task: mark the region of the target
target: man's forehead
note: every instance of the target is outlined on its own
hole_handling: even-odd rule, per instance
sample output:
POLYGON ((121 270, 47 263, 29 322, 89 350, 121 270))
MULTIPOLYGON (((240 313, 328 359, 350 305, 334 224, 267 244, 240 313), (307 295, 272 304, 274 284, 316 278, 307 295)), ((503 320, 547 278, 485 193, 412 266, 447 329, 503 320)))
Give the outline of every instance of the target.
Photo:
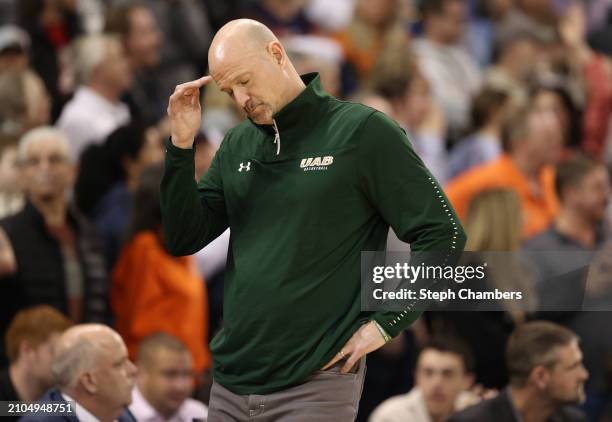
POLYGON ((419 355, 418 364, 420 367, 448 369, 460 366, 463 364, 461 355, 448 351, 441 351, 434 349, 426 349, 419 355))
POLYGON ((67 156, 68 154, 67 146, 61 141, 57 139, 51 138, 42 138, 33 140, 27 143, 25 150, 25 155, 28 156, 46 154, 59 153, 67 156))
POLYGON ((248 70, 252 70, 255 66, 255 61, 263 55, 263 52, 257 52, 250 50, 244 49, 241 51, 234 51, 221 55, 215 55, 209 59, 210 72, 213 77, 241 71, 248 70))

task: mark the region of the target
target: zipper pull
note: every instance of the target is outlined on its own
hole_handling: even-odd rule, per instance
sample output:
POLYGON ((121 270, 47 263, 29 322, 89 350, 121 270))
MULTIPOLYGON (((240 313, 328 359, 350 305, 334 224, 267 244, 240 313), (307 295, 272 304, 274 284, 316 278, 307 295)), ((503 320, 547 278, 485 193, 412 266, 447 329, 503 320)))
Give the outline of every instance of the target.
POLYGON ((274 119, 273 120, 273 126, 275 133, 275 135, 273 143, 277 145, 277 150, 276 155, 279 155, 280 151, 280 133, 279 133, 277 125, 274 119))

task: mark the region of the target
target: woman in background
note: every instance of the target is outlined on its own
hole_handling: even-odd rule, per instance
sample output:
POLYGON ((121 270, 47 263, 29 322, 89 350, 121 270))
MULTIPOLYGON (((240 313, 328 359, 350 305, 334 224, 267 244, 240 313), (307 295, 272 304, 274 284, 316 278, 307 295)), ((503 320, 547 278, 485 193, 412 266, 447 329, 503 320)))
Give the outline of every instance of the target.
POLYGON ((90 146, 81 154, 79 175, 75 187, 75 196, 76 204, 82 212, 93 220, 99 233, 103 237, 108 269, 112 269, 125 234, 131 202, 131 192, 135 191, 143 168, 149 164, 161 162, 163 158, 163 150, 160 140, 140 125, 132 123, 117 129, 109 135, 104 144, 90 146))
POLYGON ((196 372, 201 373, 210 366, 210 354, 207 346, 208 316, 208 302, 205 284, 192 257, 174 257, 167 252, 163 242, 159 187, 163 172, 163 166, 155 165, 145 169, 141 176, 139 185, 134 194, 127 239, 113 271, 111 293, 111 305, 115 319, 117 330, 125 341, 131 359, 136 356, 140 341, 149 335, 159 332, 164 332, 176 337, 186 344, 192 355, 196 372))
MULTIPOLYGON (((486 281, 489 290, 497 288, 503 291, 523 291, 524 302, 519 303, 512 301, 501 301, 493 305, 499 305, 499 311, 485 312, 481 311, 461 312, 438 311, 430 314, 432 333, 448 333, 456 335, 467 342, 474 354, 476 381, 486 388, 500 389, 505 387, 508 381, 504 357, 506 340, 515 327, 525 320, 525 309, 531 309, 533 305, 531 301, 536 297, 532 294, 529 274, 519 261, 516 253, 520 250, 522 218, 519 200, 514 191, 503 189, 492 189, 481 193, 472 201, 464 228, 468 236, 465 252, 478 252, 478 262, 487 262, 486 281)), ((474 257, 475 253, 464 258, 474 257)))
POLYGON ((502 136, 507 114, 506 109, 509 103, 510 97, 506 92, 492 88, 486 88, 474 97, 471 108, 471 122, 472 128, 469 135, 458 143, 451 152, 449 158, 449 175, 451 180, 458 175, 471 168, 495 159, 502 153, 502 136))

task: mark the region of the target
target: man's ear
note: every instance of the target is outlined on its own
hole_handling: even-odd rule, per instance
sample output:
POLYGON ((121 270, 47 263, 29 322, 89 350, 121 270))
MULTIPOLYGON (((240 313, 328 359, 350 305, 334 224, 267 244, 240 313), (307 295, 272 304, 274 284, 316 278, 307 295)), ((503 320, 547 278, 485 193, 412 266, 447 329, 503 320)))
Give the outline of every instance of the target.
POLYGON ((279 41, 274 41, 269 43, 267 49, 274 61, 276 63, 282 67, 284 65, 286 56, 282 46, 279 41))
POLYGON ((90 372, 86 372, 81 374, 78 381, 87 392, 91 395, 95 395, 98 390, 98 382, 97 378, 94 373, 90 372))
POLYGON ((36 349, 32 343, 28 340, 23 340, 19 345, 19 351, 18 353, 19 359, 24 360, 31 360, 36 358, 35 355, 36 349))
POLYGON ((543 390, 547 388, 550 378, 550 371, 543 366, 539 365, 532 369, 531 373, 529 377, 529 381, 540 390, 543 390))

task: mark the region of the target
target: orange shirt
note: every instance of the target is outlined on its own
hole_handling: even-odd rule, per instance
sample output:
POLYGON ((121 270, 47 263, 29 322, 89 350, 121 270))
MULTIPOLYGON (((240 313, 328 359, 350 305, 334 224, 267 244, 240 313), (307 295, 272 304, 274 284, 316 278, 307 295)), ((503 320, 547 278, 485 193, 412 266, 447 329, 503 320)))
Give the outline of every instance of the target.
POLYGON ((154 233, 147 230, 135 236, 123 250, 114 269, 111 293, 111 305, 116 319, 115 323, 117 330, 126 343, 130 358, 135 359, 139 342, 149 335, 159 332, 163 332, 175 336, 185 344, 192 354, 195 371, 198 373, 210 367, 210 353, 208 349, 208 307, 207 294, 204 279, 199 276, 191 257, 173 257, 167 253, 154 233))
POLYGON ((534 195, 526 178, 509 155, 503 154, 500 158, 467 171, 453 180, 446 186, 445 191, 460 218, 465 221, 472 198, 481 192, 493 188, 509 188, 515 191, 520 199, 523 216, 523 224, 522 237, 526 239, 530 238, 544 230, 551 224, 558 211, 559 205, 554 186, 554 169, 549 166, 542 169, 539 179, 540 192, 538 196, 534 195))

